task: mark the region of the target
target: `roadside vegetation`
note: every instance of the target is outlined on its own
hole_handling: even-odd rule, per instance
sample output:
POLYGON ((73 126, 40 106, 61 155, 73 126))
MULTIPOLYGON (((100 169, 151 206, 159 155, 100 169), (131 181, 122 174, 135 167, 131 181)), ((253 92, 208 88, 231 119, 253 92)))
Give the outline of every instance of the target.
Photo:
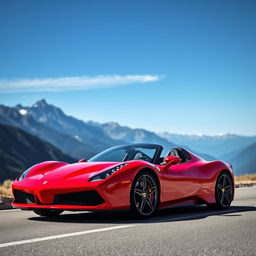
POLYGON ((11 191, 11 187, 12 181, 10 180, 6 180, 1 184, 0 185, 0 196, 4 196, 11 197, 12 195, 11 191))
POLYGON ((235 177, 235 183, 237 184, 252 183, 256 183, 256 174, 244 174, 246 175, 236 176, 235 177))

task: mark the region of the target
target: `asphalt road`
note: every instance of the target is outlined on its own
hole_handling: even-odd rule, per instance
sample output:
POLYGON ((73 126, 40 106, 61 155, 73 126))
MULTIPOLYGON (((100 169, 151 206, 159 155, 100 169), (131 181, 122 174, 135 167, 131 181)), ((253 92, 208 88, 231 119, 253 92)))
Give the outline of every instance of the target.
POLYGON ((98 214, 86 212, 65 212, 57 218, 49 218, 39 217, 30 211, 12 210, 0 211, 0 255, 29 255, 52 255, 56 256, 61 255, 152 255, 244 255, 256 255, 256 188, 241 188, 236 190, 235 200, 229 211, 209 211, 206 206, 194 207, 182 207, 159 211, 155 216, 149 219, 137 221, 130 219, 126 213, 104 213, 98 214))

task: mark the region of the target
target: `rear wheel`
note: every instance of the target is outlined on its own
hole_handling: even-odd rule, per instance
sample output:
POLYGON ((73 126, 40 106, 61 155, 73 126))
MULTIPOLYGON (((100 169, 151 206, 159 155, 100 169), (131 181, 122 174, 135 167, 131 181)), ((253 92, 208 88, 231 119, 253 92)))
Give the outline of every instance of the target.
POLYGON ((216 203, 214 204, 209 204, 208 207, 214 209, 228 209, 233 199, 233 191, 234 191, 232 179, 229 173, 227 172, 222 172, 219 176, 216 183, 215 194, 216 203))
POLYGON ((158 206, 159 200, 159 192, 158 185, 156 179, 150 172, 144 171, 138 174, 134 181, 132 186, 130 198, 131 202, 131 209, 133 216, 138 217, 148 217, 152 215, 154 213, 158 206))
POLYGON ((63 211, 64 210, 59 210, 43 209, 34 209, 33 211, 38 215, 40 216, 51 217, 57 216, 61 214, 63 211))

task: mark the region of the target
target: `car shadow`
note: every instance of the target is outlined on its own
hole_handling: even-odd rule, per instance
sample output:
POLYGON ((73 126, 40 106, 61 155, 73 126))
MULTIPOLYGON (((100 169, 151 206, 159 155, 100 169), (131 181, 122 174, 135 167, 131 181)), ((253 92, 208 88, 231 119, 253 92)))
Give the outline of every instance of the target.
POLYGON ((166 209, 158 210, 155 215, 149 218, 143 219, 133 219, 129 213, 125 211, 119 212, 70 212, 66 211, 60 215, 56 217, 42 217, 38 216, 29 218, 27 219, 33 221, 48 222, 78 223, 117 224, 140 224, 168 222, 172 222, 193 220, 204 219, 211 216, 237 217, 242 215, 242 212, 256 211, 256 207, 250 206, 233 206, 226 210, 218 210, 216 211, 210 210, 205 206, 185 206, 181 207, 174 207, 166 209))

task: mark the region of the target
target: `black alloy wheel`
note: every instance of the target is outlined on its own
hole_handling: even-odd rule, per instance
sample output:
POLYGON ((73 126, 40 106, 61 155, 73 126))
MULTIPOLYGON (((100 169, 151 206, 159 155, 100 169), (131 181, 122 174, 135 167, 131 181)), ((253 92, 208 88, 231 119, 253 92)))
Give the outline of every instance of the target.
POLYGON ((144 171, 143 171, 136 177, 132 186, 131 193, 130 198, 131 196, 131 208, 132 214, 136 217, 148 217, 150 216, 154 213, 158 206, 159 200, 159 192, 158 185, 156 179, 150 172, 144 171))
POLYGON ((230 206, 233 199, 233 191, 234 191, 232 179, 229 173, 225 172, 222 172, 219 176, 216 183, 215 193, 216 203, 214 204, 210 204, 209 206, 210 208, 219 209, 228 209, 230 206))

